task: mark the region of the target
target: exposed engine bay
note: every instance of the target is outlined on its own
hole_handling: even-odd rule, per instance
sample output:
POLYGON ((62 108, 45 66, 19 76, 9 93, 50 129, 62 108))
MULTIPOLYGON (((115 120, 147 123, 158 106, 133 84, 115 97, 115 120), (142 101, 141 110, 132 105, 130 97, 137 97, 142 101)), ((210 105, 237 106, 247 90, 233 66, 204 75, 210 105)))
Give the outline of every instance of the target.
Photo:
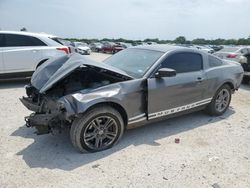
POLYGON ((118 74, 105 70, 94 67, 93 68, 85 67, 80 67, 75 70, 69 75, 57 83, 54 87, 47 91, 47 95, 54 97, 59 97, 74 93, 74 92, 82 90, 81 91, 81 93, 87 92, 94 89, 107 85, 118 82, 128 80, 128 78, 126 78, 118 74))
POLYGON ((64 78, 58 82, 50 89, 44 94, 39 93, 37 89, 30 85, 26 86, 26 93, 28 97, 23 97, 21 100, 24 105, 30 110, 36 112, 28 118, 25 119, 27 126, 35 126, 37 130, 37 134, 43 134, 51 132, 53 128, 59 129, 64 127, 70 124, 70 120, 66 120, 63 115, 64 109, 56 100, 60 98, 69 94, 72 94, 76 92, 87 93, 93 90, 103 86, 119 82, 128 80, 128 78, 119 74, 110 71, 95 67, 80 66, 64 78))

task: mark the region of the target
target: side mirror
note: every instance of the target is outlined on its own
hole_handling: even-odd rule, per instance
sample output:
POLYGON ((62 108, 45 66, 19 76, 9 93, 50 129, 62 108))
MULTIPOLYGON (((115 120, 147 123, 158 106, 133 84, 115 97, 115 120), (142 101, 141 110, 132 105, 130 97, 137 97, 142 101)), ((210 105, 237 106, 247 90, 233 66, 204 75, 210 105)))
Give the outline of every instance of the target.
POLYGON ((172 77, 176 76, 176 71, 174 69, 166 68, 161 68, 155 73, 155 77, 157 78, 168 77, 172 77))

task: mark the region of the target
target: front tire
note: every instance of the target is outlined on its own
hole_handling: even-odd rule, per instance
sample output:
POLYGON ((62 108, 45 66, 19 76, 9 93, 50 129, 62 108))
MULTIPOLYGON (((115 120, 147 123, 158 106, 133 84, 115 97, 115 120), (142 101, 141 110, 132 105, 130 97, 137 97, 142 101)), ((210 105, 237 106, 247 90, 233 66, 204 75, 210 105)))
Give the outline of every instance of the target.
POLYGON ((219 116, 225 113, 225 112, 228 108, 230 104, 231 100, 231 90, 230 86, 226 84, 227 85, 224 85, 220 88, 218 90, 214 96, 211 102, 207 107, 206 110, 208 113, 209 114, 213 116, 219 116))
POLYGON ((124 132, 124 123, 120 113, 113 108, 108 106, 102 107, 96 107, 89 111, 80 118, 77 118, 73 123, 70 130, 70 135, 72 144, 81 152, 96 152, 108 149, 117 143, 121 138, 124 132))

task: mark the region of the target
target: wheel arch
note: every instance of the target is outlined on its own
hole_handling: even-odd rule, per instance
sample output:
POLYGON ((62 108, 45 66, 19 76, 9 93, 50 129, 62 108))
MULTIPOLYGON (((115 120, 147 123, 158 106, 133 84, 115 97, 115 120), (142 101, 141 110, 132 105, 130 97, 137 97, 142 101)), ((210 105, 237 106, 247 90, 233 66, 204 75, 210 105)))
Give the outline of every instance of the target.
POLYGON ((45 62, 50 58, 46 58, 42 60, 37 64, 36 69, 45 62))
POLYGON ((124 122, 124 125, 127 126, 128 122, 128 116, 126 111, 123 106, 115 102, 108 101, 106 102, 102 102, 96 103, 88 107, 83 114, 91 110, 100 106, 109 106, 117 110, 121 115, 124 122))
POLYGON ((212 96, 213 98, 216 93, 222 86, 227 85, 230 87, 232 92, 234 92, 236 89, 233 83, 233 81, 228 80, 226 81, 225 81, 222 83, 218 85, 217 86, 214 91, 212 96))
POLYGON ((223 83, 219 88, 223 86, 224 85, 228 85, 232 90, 233 92, 235 90, 235 86, 232 81, 227 81, 223 83))

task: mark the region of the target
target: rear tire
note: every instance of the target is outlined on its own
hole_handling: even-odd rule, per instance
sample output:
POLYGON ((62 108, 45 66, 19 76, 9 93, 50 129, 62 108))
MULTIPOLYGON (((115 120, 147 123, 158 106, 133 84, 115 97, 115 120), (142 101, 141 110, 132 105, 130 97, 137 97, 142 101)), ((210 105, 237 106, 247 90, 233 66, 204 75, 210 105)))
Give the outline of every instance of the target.
POLYGON ((89 111, 80 118, 75 119, 71 127, 70 132, 70 136, 72 144, 81 152, 96 152, 108 149, 117 143, 121 138, 124 132, 124 123, 121 115, 118 111, 113 108, 108 106, 102 107, 96 107, 89 111))
POLYGON ((213 98, 211 102, 207 107, 206 109, 207 113, 213 116, 219 116, 225 113, 225 112, 228 108, 230 104, 231 100, 231 89, 229 85, 226 84, 224 85, 218 89, 213 98))

